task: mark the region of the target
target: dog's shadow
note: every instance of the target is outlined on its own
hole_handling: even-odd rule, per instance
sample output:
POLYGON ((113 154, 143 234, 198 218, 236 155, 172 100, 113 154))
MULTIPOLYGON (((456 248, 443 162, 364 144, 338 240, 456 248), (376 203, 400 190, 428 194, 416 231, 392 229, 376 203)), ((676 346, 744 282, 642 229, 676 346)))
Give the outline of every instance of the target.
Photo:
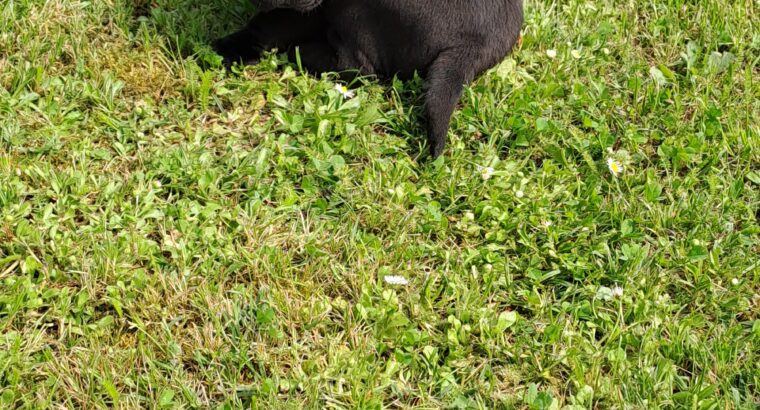
POLYGON ((135 24, 145 24, 155 29, 156 33, 164 37, 167 45, 172 51, 183 57, 204 54, 204 50, 210 51, 209 45, 215 40, 241 28, 252 18, 256 11, 250 0, 132 0, 132 12, 135 24))
MULTIPOLYGON (((216 54, 210 46, 214 41, 240 29, 255 15, 256 11, 250 0, 132 0, 133 21, 136 26, 145 24, 154 29, 157 34, 164 37, 167 48, 179 58, 193 57, 201 67, 219 66, 213 62, 216 54)), ((413 157, 420 158, 426 152, 420 143, 420 138, 425 132, 420 124, 422 100, 422 81, 418 78, 412 81, 397 82, 389 80, 379 82, 385 86, 389 99, 397 100, 404 108, 389 117, 383 129, 399 136, 406 141, 413 157)), ((376 79, 366 78, 357 82, 376 81, 376 79)))

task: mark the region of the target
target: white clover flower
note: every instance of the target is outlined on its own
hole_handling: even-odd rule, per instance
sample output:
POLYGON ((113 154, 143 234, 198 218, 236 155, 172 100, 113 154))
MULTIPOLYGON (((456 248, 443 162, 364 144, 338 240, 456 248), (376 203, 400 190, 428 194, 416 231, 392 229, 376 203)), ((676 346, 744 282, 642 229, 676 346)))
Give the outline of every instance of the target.
POLYGON ((732 285, 737 286, 738 286, 740 282, 738 278, 733 278, 731 281, 732 285))
POLYGON ((616 286, 612 288, 612 296, 615 297, 622 297, 624 292, 624 289, 621 287, 616 285, 616 286))
POLYGON ((571 51, 571 56, 576 59, 580 59, 582 57, 581 52, 580 50, 576 49, 575 49, 571 51))
POLYGON ((616 177, 620 175, 623 172, 624 168, 623 164, 619 162, 612 158, 608 158, 607 161, 607 165, 610 172, 616 177))
POLYGON ((394 285, 407 285, 409 282, 405 277, 397 275, 386 275, 388 276, 384 276, 384 281, 389 284, 394 285))
POLYGON ((516 190, 515 196, 518 198, 523 198, 524 196, 524 192, 520 190, 518 190, 517 192, 516 190))
POLYGON ((350 99, 354 97, 355 96, 355 92, 351 90, 348 89, 345 85, 337 84, 336 83, 335 90, 337 91, 346 99, 350 99))
POLYGON ((548 49, 547 51, 546 49, 546 54, 549 58, 553 59, 557 57, 557 51, 553 49, 548 49))
POLYGON ((491 178, 494 174, 494 168, 489 166, 490 167, 487 167, 477 166, 477 168, 480 173, 483 180, 487 180, 491 178))
POLYGON ((610 50, 609 49, 605 47, 605 48, 602 49, 602 51, 605 55, 609 55, 610 54, 610 50))

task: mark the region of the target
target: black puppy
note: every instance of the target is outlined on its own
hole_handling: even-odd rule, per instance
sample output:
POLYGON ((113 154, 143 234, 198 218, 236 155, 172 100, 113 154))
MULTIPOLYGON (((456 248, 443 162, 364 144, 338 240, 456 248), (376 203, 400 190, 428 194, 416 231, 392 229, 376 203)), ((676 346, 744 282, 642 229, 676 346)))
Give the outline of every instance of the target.
POLYGON ((297 46, 303 68, 314 73, 356 70, 363 75, 411 77, 416 70, 425 78, 425 114, 427 122, 428 139, 434 159, 442 153, 452 113, 465 85, 472 81, 476 76, 501 61, 511 50, 518 38, 523 20, 522 0, 252 0, 261 12, 242 30, 216 42, 213 46, 229 65, 233 62, 256 63, 263 52, 274 48, 288 52, 293 59, 297 46))

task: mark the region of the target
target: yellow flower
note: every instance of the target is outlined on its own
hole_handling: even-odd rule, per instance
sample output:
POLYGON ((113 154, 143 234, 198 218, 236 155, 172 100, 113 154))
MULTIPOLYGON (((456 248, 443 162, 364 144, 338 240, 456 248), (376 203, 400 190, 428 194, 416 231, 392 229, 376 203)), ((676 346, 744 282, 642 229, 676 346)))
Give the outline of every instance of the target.
POLYGON ((624 166, 619 162, 612 158, 608 158, 607 161, 607 165, 610 172, 616 177, 620 175, 623 171, 624 170, 624 166))

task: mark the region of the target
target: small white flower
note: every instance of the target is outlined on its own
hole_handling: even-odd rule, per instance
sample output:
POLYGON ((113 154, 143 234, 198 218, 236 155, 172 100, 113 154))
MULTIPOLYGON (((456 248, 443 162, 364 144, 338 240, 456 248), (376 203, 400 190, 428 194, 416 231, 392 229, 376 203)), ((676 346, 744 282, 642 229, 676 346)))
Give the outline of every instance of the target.
POLYGON ((571 51, 571 56, 576 59, 580 59, 581 57, 581 51, 577 49, 575 49, 571 51))
POLYGON ((553 225, 552 221, 548 220, 547 220, 543 222, 543 226, 547 228, 553 225))
POLYGON ((388 275, 383 277, 386 283, 393 285, 406 285, 409 283, 407 279, 405 277, 397 275, 388 275))
POLYGON ((616 285, 616 286, 612 288, 612 293, 613 297, 622 297, 624 292, 624 289, 621 287, 616 285))
POLYGON ((335 89, 337 91, 346 99, 350 99, 354 97, 355 96, 355 92, 351 90, 350 90, 345 86, 340 84, 336 84, 335 89))
POLYGON ((549 49, 547 51, 546 49, 546 54, 549 58, 553 58, 552 59, 557 57, 557 51, 553 49, 549 49))
POLYGON ((480 173, 483 180, 487 180, 491 178, 493 176, 494 172, 494 168, 489 166, 490 167, 486 167, 478 166, 478 170, 480 173))
POLYGON ((467 220, 471 221, 474 220, 474 213, 470 211, 466 211, 464 214, 464 219, 467 220))
POLYGON ((605 55, 609 55, 610 54, 610 50, 609 49, 605 47, 605 48, 602 49, 602 51, 605 55))
POLYGON ((732 285, 736 286, 739 285, 740 282, 738 278, 733 278, 731 281, 732 285))
POLYGON ((608 158, 607 161, 607 165, 610 172, 616 177, 620 175, 623 171, 624 170, 624 166, 619 162, 612 158, 608 158))
POLYGON ((515 196, 518 198, 523 198, 524 196, 524 192, 520 190, 518 190, 517 192, 516 190, 515 196))

